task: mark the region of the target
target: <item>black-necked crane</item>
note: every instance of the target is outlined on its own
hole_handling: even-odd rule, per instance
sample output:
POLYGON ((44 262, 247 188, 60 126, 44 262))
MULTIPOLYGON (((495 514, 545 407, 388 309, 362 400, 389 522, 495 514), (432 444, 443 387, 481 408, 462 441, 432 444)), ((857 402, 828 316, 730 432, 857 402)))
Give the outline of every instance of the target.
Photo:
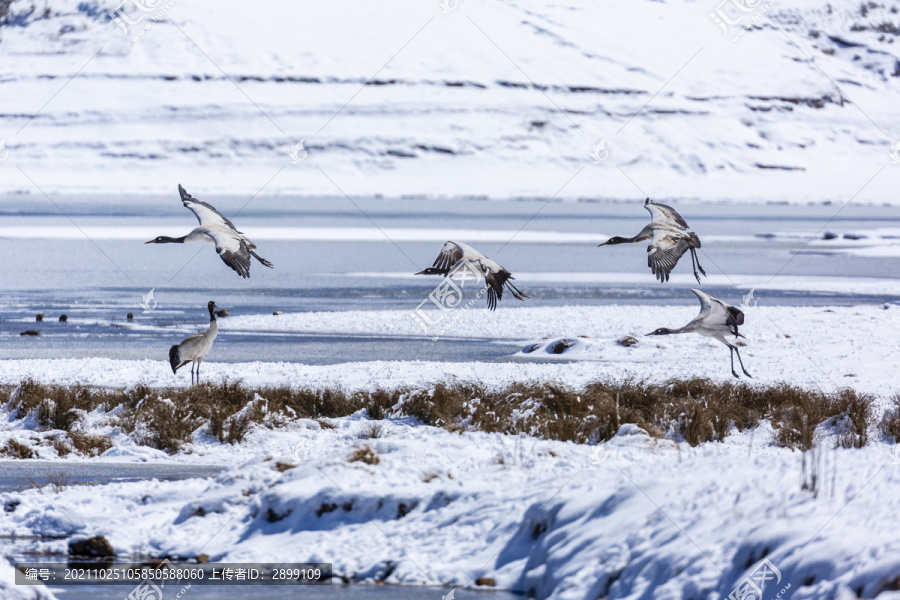
POLYGON ((193 363, 191 371, 192 379, 194 385, 194 371, 196 366, 196 382, 199 383, 200 366, 205 356, 211 348, 218 332, 218 328, 215 311, 217 307, 214 301, 209 301, 208 306, 210 317, 210 328, 192 335, 180 343, 171 347, 169 353, 170 364, 174 374, 180 368, 188 363, 193 363))
POLYGON ((697 289, 690 290, 698 297, 701 305, 700 313, 685 326, 677 329, 660 328, 647 335, 665 335, 687 333, 694 333, 717 340, 729 347, 731 355, 731 369, 734 377, 739 378, 733 365, 734 354, 737 354, 742 371, 748 377, 752 377, 744 367, 737 346, 727 340, 725 336, 744 337, 738 330, 738 326, 744 324, 744 313, 737 308, 721 301, 697 289))
POLYGON ((678 261, 686 252, 690 251, 695 278, 700 283, 699 272, 706 275, 695 252, 702 246, 699 237, 690 230, 686 222, 677 211, 667 205, 659 204, 647 198, 644 205, 651 215, 651 222, 641 230, 639 234, 631 238, 613 237, 599 246, 633 243, 650 240, 648 248, 648 266, 660 282, 668 281, 670 273, 675 267, 678 261))
POLYGON ((245 279, 250 277, 251 255, 266 267, 273 268, 273 264, 259 256, 253 251, 258 247, 235 227, 233 223, 211 205, 194 198, 179 184, 178 189, 184 206, 192 211, 199 221, 199 225, 185 236, 178 238, 160 236, 145 243, 182 243, 201 242, 206 243, 215 242, 216 251, 225 263, 245 279))
POLYGON ((415 275, 440 275, 447 276, 463 272, 468 265, 480 272, 485 281, 488 295, 487 301, 489 310, 494 310, 503 293, 505 286, 517 300, 523 300, 529 296, 514 286, 510 281, 515 279, 510 272, 494 261, 488 258, 473 248, 461 242, 447 241, 431 267, 417 273, 415 275))

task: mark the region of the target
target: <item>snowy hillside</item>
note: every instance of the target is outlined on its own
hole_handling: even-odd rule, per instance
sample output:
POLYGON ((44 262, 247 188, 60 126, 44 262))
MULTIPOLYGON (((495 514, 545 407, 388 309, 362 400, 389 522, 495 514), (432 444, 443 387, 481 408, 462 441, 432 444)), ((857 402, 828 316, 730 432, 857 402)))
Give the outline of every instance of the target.
POLYGON ((0 136, 7 148, 0 151, 0 191, 50 192, 120 191, 168 191, 179 181, 210 191, 315 195, 460 196, 631 199, 647 195, 711 200, 900 202, 895 193, 900 172, 888 153, 900 137, 900 41, 900 3, 753 2, 716 4, 713 0, 535 3, 521 1, 447 0, 444 11, 438 2, 344 0, 341 4, 270 2, 263 8, 234 0, 206 4, 184 0, 125 2, 114 22, 115 0, 80 2, 14 0, 0 32, 0 136))

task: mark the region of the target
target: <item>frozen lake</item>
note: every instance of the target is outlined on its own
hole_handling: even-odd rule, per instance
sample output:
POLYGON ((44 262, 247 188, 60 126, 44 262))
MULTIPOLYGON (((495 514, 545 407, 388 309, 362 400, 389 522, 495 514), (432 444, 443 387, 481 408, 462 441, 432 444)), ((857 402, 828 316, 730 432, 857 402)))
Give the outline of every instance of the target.
POLYGON ((154 478, 161 480, 176 480, 197 477, 213 477, 225 467, 208 465, 163 464, 67 461, 63 462, 50 462, 38 460, 20 460, 0 460, 0 492, 15 490, 62 481, 66 484, 97 484, 115 481, 130 481, 154 478))
MULTIPOLYGON (((321 199, 206 197, 197 189, 196 196, 212 202, 258 243, 260 255, 276 264, 273 271, 254 263, 251 280, 240 280, 210 249, 195 245, 143 245, 155 235, 184 235, 197 223, 176 197, 131 197, 126 204, 106 198, 46 198, 33 195, 7 196, 0 211, 0 250, 8 258, 0 307, 0 336, 4 341, 3 358, 160 358, 187 333, 206 326, 205 303, 212 299, 235 316, 284 312, 392 309, 413 311, 439 281, 411 274, 431 264, 446 238, 465 240, 512 271, 532 306, 639 304, 694 304, 689 260, 683 259, 669 284, 657 283, 647 267, 645 244, 597 248, 610 235, 635 235, 649 218, 641 203, 564 203, 530 200, 495 202, 472 200, 437 201, 329 198, 321 199), (139 303, 152 287, 158 307, 146 314, 139 303), (18 335, 29 328, 42 332, 37 338, 18 335), (37 312, 47 315, 43 323, 34 322, 37 312), (70 317, 67 323, 57 322, 61 313, 70 317)), ((900 230, 900 208, 860 206, 718 205, 673 202, 704 242, 700 259, 709 275, 702 288, 737 305, 747 289, 776 277, 777 288, 756 293, 767 305, 853 305, 898 302, 900 261, 892 241, 900 230), (859 250, 867 245, 885 250, 862 256, 859 250)), ((218 362, 257 360, 323 364, 391 358, 399 360, 504 360, 515 349, 491 339, 445 337, 439 341, 408 335, 337 335, 329 331, 298 333, 225 329, 209 358, 218 362)), ((498 310, 514 309, 520 303, 506 297, 498 310)))

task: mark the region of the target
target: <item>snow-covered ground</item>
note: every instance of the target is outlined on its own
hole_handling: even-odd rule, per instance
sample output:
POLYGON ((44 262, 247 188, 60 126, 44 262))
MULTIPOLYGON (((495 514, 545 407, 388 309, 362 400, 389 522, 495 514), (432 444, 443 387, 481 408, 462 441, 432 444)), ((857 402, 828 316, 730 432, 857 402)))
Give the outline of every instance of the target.
POLYGON ((104 0, 82 2, 14 0, 9 8, 10 24, 0 27, 0 92, 2 96, 0 190, 31 193, 170 191, 176 181, 249 197, 259 192, 333 197, 370 195, 444 197, 632 199, 649 196, 715 200, 895 203, 899 170, 890 154, 900 138, 900 69, 897 12, 900 2, 822 4, 816 0, 719 3, 715 0, 541 3, 521 1, 451 0, 445 13, 438 2, 344 0, 338 9, 327 3, 270 2, 263 8, 236 0, 222 0, 213 6, 186 0, 135 3, 104 0), (108 16, 119 8, 133 25, 122 30, 108 16), (717 14, 752 28, 720 27, 710 15, 717 14))
MULTIPOLYGON (((209 555, 213 560, 248 561, 302 560, 332 562, 337 574, 371 582, 472 587, 477 576, 495 579, 496 586, 544 598, 668 598, 672 599, 723 598, 766 560, 779 572, 764 588, 768 599, 787 586, 793 599, 895 598, 900 549, 894 525, 900 505, 900 467, 887 446, 877 443, 858 450, 834 449, 828 430, 822 428, 818 494, 801 489, 802 454, 773 447, 769 425, 695 448, 668 440, 655 440, 629 425, 601 447, 476 432, 452 433, 399 418, 385 422, 382 438, 367 439, 369 423, 363 415, 331 420, 334 430, 313 421, 299 420, 286 430, 255 429, 238 450, 198 434, 193 448, 208 459, 233 465, 213 480, 149 481, 0 493, 0 504, 14 499, 20 503, 0 516, 3 532, 16 535, 105 536, 122 557, 209 555), (377 464, 349 460, 352 451, 368 444, 377 456, 377 464), (282 473, 274 467, 279 461, 299 465, 282 473)), ((67 539, 35 541, 28 546, 36 551, 65 552, 67 539)))

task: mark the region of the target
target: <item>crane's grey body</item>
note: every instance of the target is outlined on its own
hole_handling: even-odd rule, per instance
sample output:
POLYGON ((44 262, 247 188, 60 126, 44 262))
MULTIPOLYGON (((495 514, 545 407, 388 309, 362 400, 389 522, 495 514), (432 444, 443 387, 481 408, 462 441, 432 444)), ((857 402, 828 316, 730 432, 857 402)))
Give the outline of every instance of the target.
POLYGON ((180 368, 188 363, 192 363, 191 373, 193 385, 195 377, 194 373, 196 367, 196 382, 199 383, 199 377, 200 365, 212 346, 217 336, 218 328, 215 311, 216 307, 215 303, 211 301, 208 305, 210 316, 210 328, 192 335, 179 344, 171 346, 169 354, 170 364, 174 374, 180 368))
POLYGON ((146 243, 214 243, 217 252, 224 262, 244 278, 249 278, 250 274, 251 255, 267 267, 273 268, 273 264, 255 254, 256 245, 245 235, 237 230, 233 223, 211 205, 194 198, 179 184, 178 189, 184 206, 192 211, 198 219, 199 225, 188 234, 180 238, 160 236, 146 243))
POLYGON ((648 266, 660 282, 666 282, 678 261, 686 252, 690 251, 695 278, 700 283, 699 272, 706 275, 695 252, 701 247, 699 238, 689 227, 679 213, 669 206, 656 203, 648 197, 645 201, 645 208, 651 213, 651 222, 641 230, 639 234, 631 238, 613 237, 599 246, 639 242, 649 240, 648 250, 648 266))
POLYGON ((740 310, 697 289, 690 290, 698 297, 701 307, 700 313, 685 326, 678 329, 661 328, 647 335, 663 335, 687 333, 694 333, 717 340, 729 347, 731 355, 731 368, 733 376, 738 377, 733 364, 734 354, 737 354, 741 368, 746 376, 752 377, 744 368, 737 346, 728 340, 727 337, 744 337, 738 330, 738 326, 744 324, 744 313, 740 310))
POLYGON ((523 300, 529 296, 522 292, 511 283, 514 278, 509 271, 468 245, 460 242, 447 241, 431 267, 417 273, 426 275, 439 274, 445 277, 454 274, 458 270, 464 268, 467 263, 480 272, 485 281, 488 294, 488 310, 494 310, 503 293, 504 287, 517 299, 523 300))

